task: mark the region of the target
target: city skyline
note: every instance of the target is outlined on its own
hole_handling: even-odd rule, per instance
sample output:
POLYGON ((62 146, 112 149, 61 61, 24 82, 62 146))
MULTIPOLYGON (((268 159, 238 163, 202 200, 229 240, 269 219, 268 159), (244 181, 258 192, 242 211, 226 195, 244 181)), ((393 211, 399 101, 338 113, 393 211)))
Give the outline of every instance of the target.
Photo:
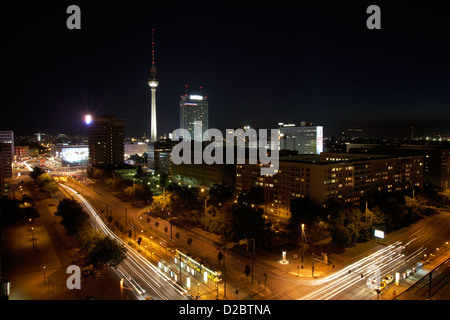
MULTIPOLYGON (((179 1, 113 2, 112 1, 17 1, 2 8, 5 93, 0 120, 0 300, 143 300, 142 304, 150 303, 142 315, 158 313, 170 319, 187 315, 212 318, 239 315, 249 318, 267 314, 271 317, 308 313, 297 305, 300 300, 373 301, 378 315, 391 314, 378 300, 449 300, 450 188, 450 41, 447 9, 431 1, 418 5, 405 1, 297 2, 179 1)), ((314 304, 312 311, 320 317, 340 313, 360 316, 357 305, 325 307, 325 314, 314 304)), ((100 309, 102 317, 117 316, 117 307, 100 309)), ((419 309, 396 306, 404 318, 419 309)))
POLYGON ((450 115, 447 73, 450 69, 448 44, 442 40, 448 29, 443 11, 437 6, 420 7, 413 5, 404 6, 380 2, 382 30, 368 30, 366 26, 368 3, 288 5, 276 7, 260 4, 168 3, 152 2, 137 9, 133 6, 114 7, 80 2, 82 30, 68 30, 66 26, 66 3, 32 4, 8 8, 5 23, 8 30, 6 35, 8 64, 7 100, 0 125, 19 133, 50 132, 84 133, 83 118, 86 113, 99 115, 112 114, 125 119, 125 135, 138 137, 150 133, 150 91, 147 82, 152 62, 152 28, 157 32, 158 72, 158 135, 167 135, 179 126, 179 98, 188 84, 190 94, 199 94, 201 86, 209 101, 209 127, 222 130, 252 124, 258 127, 275 128, 278 122, 293 123, 308 121, 324 127, 324 136, 331 136, 346 128, 362 128, 365 135, 409 137, 412 124, 416 135, 438 133, 447 134, 450 115))

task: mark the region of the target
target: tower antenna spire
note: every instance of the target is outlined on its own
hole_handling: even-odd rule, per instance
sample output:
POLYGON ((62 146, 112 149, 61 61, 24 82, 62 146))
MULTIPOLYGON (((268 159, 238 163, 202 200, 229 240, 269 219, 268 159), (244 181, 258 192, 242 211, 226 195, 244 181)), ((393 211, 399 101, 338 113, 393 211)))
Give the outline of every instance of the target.
POLYGON ((152 28, 152 68, 155 68, 155 47, 154 32, 154 28, 152 28))

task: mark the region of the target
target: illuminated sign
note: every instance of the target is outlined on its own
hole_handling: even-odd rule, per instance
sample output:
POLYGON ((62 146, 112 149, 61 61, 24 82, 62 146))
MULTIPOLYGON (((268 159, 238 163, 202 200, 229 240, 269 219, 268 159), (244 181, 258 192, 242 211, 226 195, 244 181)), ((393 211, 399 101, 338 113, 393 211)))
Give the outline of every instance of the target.
POLYGON ((378 238, 384 239, 384 232, 380 230, 374 230, 374 235, 377 239, 378 238))
POLYGON ((71 163, 81 163, 86 161, 87 162, 89 158, 89 148, 87 147, 81 147, 77 148, 62 148, 61 151, 60 156, 62 160, 71 163))
POLYGON ((319 154, 322 152, 323 152, 323 127, 321 126, 317 126, 316 143, 316 153, 319 154))
POLYGON ((203 100, 203 96, 197 95, 190 95, 190 99, 193 100, 203 100))

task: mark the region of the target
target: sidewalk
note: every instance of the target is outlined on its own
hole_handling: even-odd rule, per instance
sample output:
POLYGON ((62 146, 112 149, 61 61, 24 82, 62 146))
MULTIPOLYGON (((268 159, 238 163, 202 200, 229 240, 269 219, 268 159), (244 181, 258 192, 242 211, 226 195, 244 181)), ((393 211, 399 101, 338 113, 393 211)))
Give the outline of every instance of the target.
POLYGON ((75 262, 70 254, 70 250, 79 246, 73 238, 67 236, 64 228, 59 222, 55 222, 55 217, 53 213, 56 209, 47 205, 51 203, 55 203, 55 199, 49 198, 30 188, 30 192, 36 201, 36 207, 41 217, 15 225, 4 226, 2 232, 2 247, 3 277, 9 279, 11 283, 10 300, 78 300, 90 297, 101 300, 113 300, 121 298, 118 284, 114 284, 110 275, 95 279, 87 279, 82 276, 81 289, 69 290, 66 285, 67 278, 71 275, 66 273, 67 267, 75 262))

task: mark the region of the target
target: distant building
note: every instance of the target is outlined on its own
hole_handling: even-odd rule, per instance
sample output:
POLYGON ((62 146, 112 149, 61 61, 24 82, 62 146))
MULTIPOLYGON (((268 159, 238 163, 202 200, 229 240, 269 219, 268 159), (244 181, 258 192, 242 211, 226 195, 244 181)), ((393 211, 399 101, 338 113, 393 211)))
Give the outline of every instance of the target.
POLYGON ((236 186, 238 192, 246 191, 255 186, 261 187, 265 190, 266 213, 275 217, 286 219, 290 219, 290 204, 293 199, 299 197, 308 198, 319 206, 331 201, 357 204, 367 197, 372 196, 375 192, 389 191, 398 191, 414 187, 423 188, 424 156, 404 156, 368 155, 339 153, 323 153, 319 155, 305 155, 285 157, 280 157, 278 172, 272 176, 260 176, 260 164, 255 165, 241 164, 236 165, 236 186))
MULTIPOLYGON (((211 164, 206 164, 202 156, 197 153, 198 158, 201 159, 200 163, 195 164, 195 156, 196 152, 203 153, 205 147, 208 143, 203 143, 198 152, 194 146, 192 146, 191 151, 191 158, 190 163, 172 164, 172 176, 183 180, 188 181, 194 185, 196 185, 208 188, 215 184, 223 184, 231 186, 235 186, 236 180, 236 162, 237 152, 234 153, 234 163, 230 164, 226 164, 226 152, 224 146, 222 164, 215 163, 211 164)), ((194 142, 193 140, 192 144, 199 144, 199 142, 194 142)))
POLYGON ((206 96, 196 95, 189 95, 185 94, 187 95, 181 96, 180 107, 180 128, 185 129, 189 131, 191 135, 191 139, 197 141, 203 141, 203 135, 206 130, 208 130, 208 102, 206 96), (201 122, 202 130, 195 135, 194 132, 194 124, 195 120, 201 122))
POLYGON ((179 142, 175 141, 168 140, 164 141, 160 141, 152 143, 153 142, 148 143, 148 148, 147 152, 148 158, 148 168, 153 171, 160 174, 163 173, 171 174, 172 170, 171 152, 172 152, 173 147, 179 142))
POLYGON ((148 152, 148 143, 146 142, 142 142, 138 141, 140 142, 126 142, 124 146, 124 151, 125 157, 127 160, 130 156, 137 155, 141 157, 143 156, 143 154, 148 152))
POLYGON ((279 128, 280 132, 280 150, 285 150, 296 151, 300 154, 320 154, 323 150, 323 126, 313 126, 308 122, 302 122, 300 126, 295 126, 295 124, 287 124, 281 123, 279 128))
POLYGON ((387 145, 367 143, 366 144, 346 143, 347 152, 370 154, 388 154, 402 156, 422 155, 424 158, 424 182, 428 181, 437 187, 449 189, 450 185, 450 147, 443 145, 439 145, 401 144, 387 145))
POLYGON ((88 127, 89 162, 91 166, 121 166, 124 162, 124 119, 118 119, 111 115, 107 115, 103 116, 94 116, 88 127))
POLYGON ((30 146, 16 146, 14 147, 15 151, 14 156, 15 156, 17 161, 21 161, 26 160, 30 158, 29 147, 30 146))
POLYGON ((5 188, 9 181, 12 177, 12 167, 14 155, 14 135, 13 131, 7 129, 5 130, 0 130, 0 193, 5 192, 5 188))

